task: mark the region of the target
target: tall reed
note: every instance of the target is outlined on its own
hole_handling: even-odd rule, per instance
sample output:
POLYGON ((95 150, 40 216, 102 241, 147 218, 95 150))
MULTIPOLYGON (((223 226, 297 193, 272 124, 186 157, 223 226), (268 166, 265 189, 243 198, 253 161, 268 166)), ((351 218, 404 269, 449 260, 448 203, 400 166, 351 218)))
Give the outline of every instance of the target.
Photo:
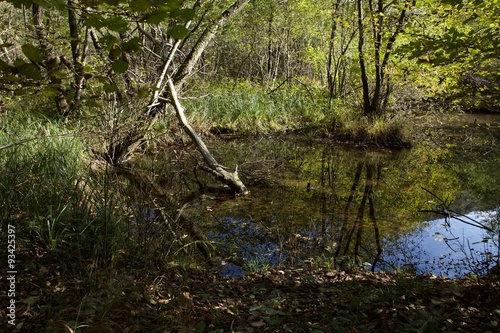
POLYGON ((223 132, 236 132, 252 134, 294 129, 312 124, 318 124, 324 120, 326 116, 320 99, 304 88, 286 85, 274 90, 266 90, 254 84, 245 81, 230 85, 226 84, 203 86, 199 87, 197 93, 202 97, 186 99, 186 106, 193 122, 201 128, 206 128, 223 132))

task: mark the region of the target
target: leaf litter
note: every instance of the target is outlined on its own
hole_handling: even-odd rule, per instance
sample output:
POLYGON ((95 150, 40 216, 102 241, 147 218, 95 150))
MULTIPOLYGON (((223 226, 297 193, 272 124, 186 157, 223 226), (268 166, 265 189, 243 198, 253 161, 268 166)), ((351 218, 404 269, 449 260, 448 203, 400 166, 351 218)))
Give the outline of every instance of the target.
POLYGON ((352 272, 334 271, 323 268, 314 269, 305 267, 272 269, 236 278, 223 278, 214 272, 186 267, 172 267, 162 272, 155 269, 149 271, 133 270, 129 267, 117 267, 87 279, 62 271, 59 265, 37 261, 30 266, 42 265, 36 270, 18 275, 18 302, 16 310, 17 326, 7 326, 5 308, 1 309, 2 326, 7 327, 7 332, 276 332, 500 332, 500 284, 498 275, 475 279, 448 279, 432 276, 417 276, 398 273, 375 273, 360 269, 352 272), (37 274, 41 269, 48 274, 37 274))

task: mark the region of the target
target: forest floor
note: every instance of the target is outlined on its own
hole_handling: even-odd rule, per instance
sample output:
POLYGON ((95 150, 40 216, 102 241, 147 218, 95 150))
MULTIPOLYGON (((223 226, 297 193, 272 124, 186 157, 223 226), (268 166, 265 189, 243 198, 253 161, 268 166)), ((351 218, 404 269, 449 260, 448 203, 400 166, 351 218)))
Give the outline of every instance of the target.
POLYGON ((16 326, 7 325, 6 293, 2 290, 1 327, 7 327, 6 332, 123 332, 127 333, 150 332, 425 332, 500 332, 500 283, 498 274, 478 279, 447 279, 429 276, 416 276, 399 273, 374 273, 362 270, 350 272, 332 271, 325 268, 307 268, 273 269, 237 278, 223 278, 213 272, 199 269, 175 267, 168 269, 145 264, 147 269, 125 265, 104 271, 73 267, 71 261, 48 260, 50 256, 36 256, 33 252, 30 259, 19 253, 19 271, 16 277, 16 326))

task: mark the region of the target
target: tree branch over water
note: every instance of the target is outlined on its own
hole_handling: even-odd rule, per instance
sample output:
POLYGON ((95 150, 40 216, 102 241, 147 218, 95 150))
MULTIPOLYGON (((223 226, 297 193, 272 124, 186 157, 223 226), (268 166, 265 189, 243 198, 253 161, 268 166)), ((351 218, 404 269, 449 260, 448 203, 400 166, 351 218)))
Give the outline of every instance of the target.
POLYGON ((169 94, 172 99, 171 103, 175 110, 178 119, 182 128, 190 137, 200 153, 202 154, 204 160, 209 167, 202 169, 210 173, 232 189, 238 194, 248 194, 249 192, 245 185, 239 179, 237 167, 235 169, 234 173, 226 172, 226 168, 219 164, 212 155, 205 144, 189 123, 185 115, 183 106, 180 104, 174 84, 170 77, 167 81, 169 94))
POLYGON ((441 202, 435 209, 427 210, 420 210, 420 212, 424 212, 433 213, 443 216, 449 225, 449 220, 455 219, 465 224, 473 226, 490 232, 494 232, 494 230, 478 221, 467 216, 452 210, 449 208, 449 204, 434 193, 427 189, 422 187, 423 190, 430 194, 441 202), (465 219, 471 220, 467 222, 465 219))

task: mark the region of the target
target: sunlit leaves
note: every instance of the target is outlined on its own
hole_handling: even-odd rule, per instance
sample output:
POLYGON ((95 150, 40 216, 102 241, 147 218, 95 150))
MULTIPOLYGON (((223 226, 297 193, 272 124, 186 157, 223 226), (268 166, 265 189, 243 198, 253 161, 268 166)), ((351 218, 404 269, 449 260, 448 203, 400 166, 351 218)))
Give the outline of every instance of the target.
POLYGON ((452 63, 458 61, 466 61, 470 58, 494 59, 499 57, 498 47, 500 40, 498 29, 498 22, 500 18, 495 0, 478 1, 472 0, 465 1, 451 0, 442 0, 437 2, 429 1, 425 2, 419 10, 433 14, 425 17, 425 30, 420 25, 417 29, 419 37, 408 43, 405 48, 399 50, 410 51, 413 57, 418 57, 425 53, 430 55, 428 62, 436 64, 452 63))
MULTIPOLYGON (((66 98, 70 99, 75 87, 75 79, 79 78, 90 80, 88 85, 107 93, 115 92, 123 87, 120 76, 128 72, 134 63, 134 70, 141 66, 136 66, 137 57, 131 54, 138 52, 151 52, 143 48, 144 39, 137 27, 137 22, 146 23, 157 26, 151 29, 161 30, 172 39, 184 39, 191 33, 184 24, 195 17, 195 11, 192 3, 179 0, 13 0, 6 0, 18 7, 31 11, 31 6, 35 4, 41 7, 40 11, 42 19, 54 15, 51 25, 43 23, 31 35, 35 36, 39 33, 47 36, 46 40, 36 41, 27 39, 21 42, 1 43, 2 47, 12 49, 15 45, 17 54, 8 60, 2 57, 0 68, 2 76, 2 84, 9 85, 8 89, 18 89, 17 84, 31 85, 36 81, 38 92, 55 82, 61 85, 47 90, 46 96, 54 97, 63 90, 66 98), (70 51, 75 44, 79 44, 80 59, 85 59, 85 70, 78 66, 78 61, 70 51), (77 19, 77 28, 68 26, 68 4, 77 19), (89 32, 93 33, 87 41, 96 48, 82 55, 84 36, 90 36, 89 32), (109 76, 115 76, 117 84, 110 84, 109 76), (57 60, 54 66, 51 60, 57 60)), ((145 99, 151 91, 145 88, 138 93, 145 99)), ((19 91, 31 90, 23 88, 19 91)))
POLYGON ((421 74, 428 70, 427 74, 420 75, 417 79, 433 98, 445 97, 448 101, 452 100, 463 108, 483 108, 491 110, 497 109, 498 91, 494 88, 494 84, 498 79, 498 60, 500 56, 500 11, 498 11, 499 0, 462 0, 458 1, 446 0, 435 1, 427 0, 418 2, 418 8, 414 15, 416 24, 407 30, 406 40, 398 49, 399 53, 404 55, 411 60, 415 59, 420 63, 432 65, 432 69, 420 65, 417 70, 421 74), (469 75, 473 75, 482 79, 481 84, 467 82, 461 79, 469 75), (420 80, 425 76, 429 80, 420 80))

